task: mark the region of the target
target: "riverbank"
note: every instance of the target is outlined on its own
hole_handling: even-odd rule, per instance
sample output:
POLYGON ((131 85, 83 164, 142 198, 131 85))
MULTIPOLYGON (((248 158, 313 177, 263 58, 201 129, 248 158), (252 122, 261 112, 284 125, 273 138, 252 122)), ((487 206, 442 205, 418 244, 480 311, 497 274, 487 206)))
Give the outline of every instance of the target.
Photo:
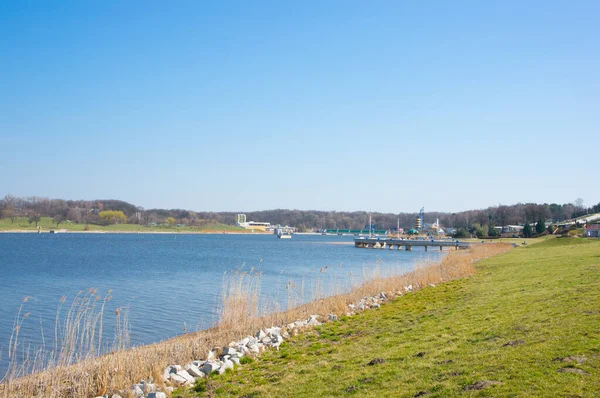
POLYGON ((355 395, 363 397, 403 396, 407 397, 430 396, 594 396, 600 389, 600 256, 600 240, 561 238, 522 247, 477 263, 478 272, 471 278, 456 280, 405 295, 375 310, 322 325, 283 344, 278 351, 267 352, 258 360, 231 373, 201 381, 196 390, 179 391, 177 397, 299 396, 326 397, 355 395))
POLYGON ((13 380, 1 387, 0 392, 4 396, 14 396, 17 392, 24 396, 44 396, 48 397, 97 395, 102 391, 115 391, 125 389, 140 380, 152 377, 158 386, 163 385, 162 374, 167 365, 184 363, 203 358, 210 349, 217 346, 224 346, 235 340, 264 328, 276 325, 285 325, 298 319, 304 319, 313 314, 321 315, 325 320, 330 313, 342 315, 348 311, 348 305, 364 297, 390 291, 390 296, 402 287, 412 285, 415 290, 432 283, 468 276, 474 271, 474 261, 508 250, 508 245, 483 245, 468 252, 453 252, 444 257, 441 263, 424 264, 408 274, 396 277, 367 280, 360 286, 349 293, 323 299, 319 298, 317 291, 313 301, 285 312, 273 313, 261 317, 259 295, 253 288, 254 284, 233 283, 225 293, 219 324, 215 328, 185 335, 159 343, 121 351, 80 362, 74 365, 63 366, 13 380))

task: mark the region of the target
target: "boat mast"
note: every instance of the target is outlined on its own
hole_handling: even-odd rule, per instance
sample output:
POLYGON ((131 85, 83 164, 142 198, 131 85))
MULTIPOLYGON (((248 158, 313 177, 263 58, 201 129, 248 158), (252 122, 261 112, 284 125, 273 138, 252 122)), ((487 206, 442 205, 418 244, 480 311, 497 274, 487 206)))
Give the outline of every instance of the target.
POLYGON ((373 237, 372 236, 372 229, 371 214, 369 214, 369 238, 373 237))
POLYGON ((400 238, 399 227, 399 218, 398 216, 397 223, 397 235, 398 239, 400 238))

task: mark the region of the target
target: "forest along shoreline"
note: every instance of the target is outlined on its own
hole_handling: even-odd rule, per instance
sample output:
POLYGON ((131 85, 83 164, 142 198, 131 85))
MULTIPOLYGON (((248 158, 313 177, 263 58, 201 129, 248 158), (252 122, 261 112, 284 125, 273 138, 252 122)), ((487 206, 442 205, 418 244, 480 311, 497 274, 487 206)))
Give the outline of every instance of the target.
POLYGON ((366 297, 373 297, 383 294, 391 298, 429 286, 474 275, 477 261, 511 250, 513 245, 499 243, 495 244, 475 245, 470 250, 450 252, 437 263, 421 264, 412 271, 402 275, 364 281, 361 285, 348 293, 315 300, 283 312, 264 315, 260 313, 259 293, 256 284, 239 282, 230 284, 229 289, 224 292, 221 315, 217 327, 180 336, 163 342, 118 351, 97 357, 93 357, 71 365, 60 366, 22 377, 7 377, 0 387, 0 392, 4 397, 21 396, 42 396, 49 397, 103 395, 107 393, 128 394, 132 385, 138 384, 142 380, 151 380, 156 389, 164 391, 169 387, 176 387, 176 382, 165 380, 164 373, 167 366, 208 359, 214 347, 223 347, 266 328, 281 327, 285 333, 288 324, 315 316, 325 320, 332 316, 345 316, 358 311, 351 307, 366 297))

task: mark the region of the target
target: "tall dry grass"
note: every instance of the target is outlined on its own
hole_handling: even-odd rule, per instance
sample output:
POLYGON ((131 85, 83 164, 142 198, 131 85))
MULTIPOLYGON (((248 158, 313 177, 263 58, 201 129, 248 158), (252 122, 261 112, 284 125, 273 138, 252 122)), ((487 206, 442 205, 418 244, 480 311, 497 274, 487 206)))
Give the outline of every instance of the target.
MULTIPOLYGON (((290 281, 288 285, 288 310, 279 312, 265 313, 274 307, 260 301, 260 275, 251 273, 237 273, 226 279, 219 323, 211 329, 187 334, 159 343, 128 349, 119 349, 111 353, 99 356, 90 355, 100 346, 98 342, 89 342, 84 339, 97 339, 98 335, 87 332, 83 338, 79 335, 64 355, 70 361, 77 359, 76 363, 64 366, 58 363, 52 368, 21 377, 7 377, 0 386, 0 397, 92 397, 108 392, 128 390, 129 386, 151 376, 158 385, 162 384, 162 370, 169 364, 184 364, 196 359, 204 358, 208 350, 226 345, 260 329, 276 325, 283 325, 316 313, 325 317, 328 313, 343 314, 348 310, 348 304, 355 302, 366 296, 372 296, 383 292, 392 295, 411 284, 415 291, 422 287, 472 275, 475 271, 475 263, 480 260, 509 250, 513 246, 506 244, 488 244, 473 247, 469 250, 451 252, 438 263, 421 264, 412 271, 402 275, 385 276, 378 268, 370 274, 363 275, 363 281, 345 293, 323 298, 323 288, 318 286, 311 294, 314 299, 304 304, 298 304, 307 297, 301 297, 303 290, 290 281), (78 357, 73 354, 73 344, 86 348, 88 354, 78 357)), ((101 320, 96 317, 87 318, 78 314, 79 310, 75 310, 74 319, 92 326, 101 320)), ((71 329, 67 335, 72 336, 71 329)))
POLYGON ((99 357, 107 352, 122 350, 129 347, 129 337, 128 308, 117 308, 115 316, 115 329, 112 339, 106 339, 103 328, 106 304, 111 300, 110 291, 103 295, 98 294, 97 289, 90 289, 76 294, 63 315, 63 308, 68 300, 63 296, 59 301, 55 316, 54 334, 52 340, 46 343, 46 336, 40 320, 41 346, 34 346, 24 343, 20 339, 20 334, 24 323, 30 316, 31 312, 24 312, 29 302, 38 300, 30 296, 25 298, 20 306, 14 321, 8 349, 8 368, 2 380, 4 389, 14 380, 33 374, 45 372, 57 368, 65 368, 77 363, 99 357))

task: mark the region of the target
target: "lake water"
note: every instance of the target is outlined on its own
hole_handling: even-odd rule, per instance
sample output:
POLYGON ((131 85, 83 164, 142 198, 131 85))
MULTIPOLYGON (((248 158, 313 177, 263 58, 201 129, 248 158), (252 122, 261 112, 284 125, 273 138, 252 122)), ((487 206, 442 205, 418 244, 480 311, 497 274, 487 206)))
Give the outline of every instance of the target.
POLYGON ((0 379, 6 369, 8 347, 15 317, 24 298, 29 296, 22 313, 30 312, 20 328, 20 348, 53 340, 56 311, 61 297, 65 296, 67 306, 79 291, 95 287, 102 296, 110 289, 112 298, 105 310, 104 334, 110 339, 114 329, 114 315, 117 307, 129 306, 129 316, 131 343, 137 345, 160 341, 181 333, 211 326, 216 320, 224 282, 231 271, 241 268, 246 271, 260 272, 260 296, 270 302, 279 302, 283 310, 287 302, 286 284, 290 281, 303 288, 305 300, 311 298, 317 284, 326 293, 329 286, 348 287, 376 268, 397 273, 409 271, 417 261, 439 259, 437 252, 358 249, 351 245, 352 237, 294 235, 292 239, 277 239, 272 235, 195 235, 173 234, 65 234, 0 234, 0 379))

